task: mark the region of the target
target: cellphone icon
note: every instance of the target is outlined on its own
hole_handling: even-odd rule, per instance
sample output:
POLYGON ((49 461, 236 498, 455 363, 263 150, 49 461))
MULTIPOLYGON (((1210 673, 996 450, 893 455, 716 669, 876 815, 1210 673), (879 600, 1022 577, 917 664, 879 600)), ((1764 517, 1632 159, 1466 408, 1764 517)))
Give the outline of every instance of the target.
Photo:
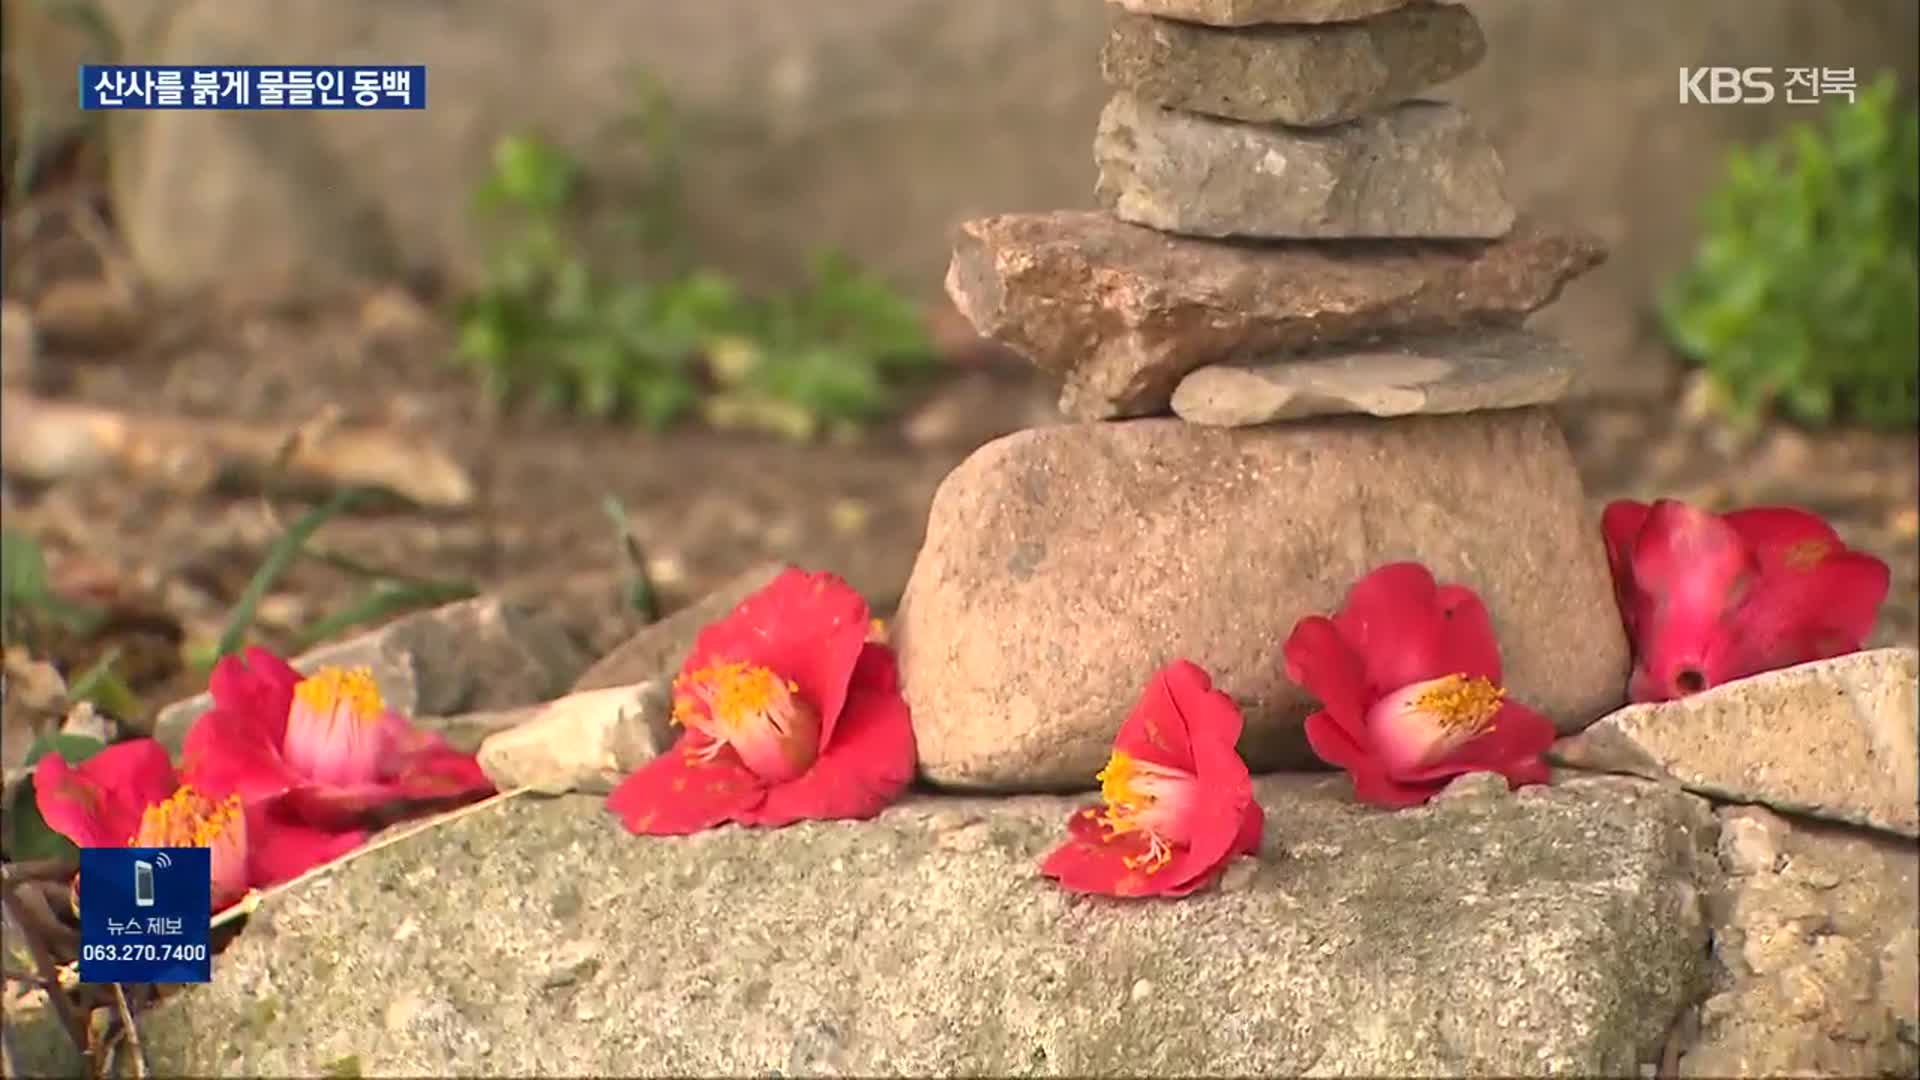
POLYGON ((154 868, 152 863, 144 860, 135 860, 134 865, 134 902, 136 907, 150 907, 155 905, 155 887, 154 868))

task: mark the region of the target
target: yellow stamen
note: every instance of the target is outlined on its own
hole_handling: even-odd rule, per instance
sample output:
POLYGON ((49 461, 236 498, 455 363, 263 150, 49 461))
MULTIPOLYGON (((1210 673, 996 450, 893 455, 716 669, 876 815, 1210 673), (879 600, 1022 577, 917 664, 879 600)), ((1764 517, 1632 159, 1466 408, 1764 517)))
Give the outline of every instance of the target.
POLYGON ((1124 866, 1151 874, 1165 866, 1172 859, 1172 848, 1159 834, 1143 826, 1140 817, 1154 806, 1156 798, 1140 786, 1142 772, 1139 762, 1126 752, 1114 750, 1106 767, 1097 775, 1106 807, 1100 820, 1114 837, 1137 831, 1145 832, 1149 850, 1139 855, 1122 857, 1124 866))
POLYGON ((1449 735, 1475 735, 1492 729, 1494 718, 1502 706, 1506 691, 1484 677, 1468 678, 1460 673, 1440 678, 1414 699, 1411 706, 1429 716, 1449 735))
POLYGON ((1817 538, 1811 538, 1791 544, 1782 554, 1782 561, 1785 566, 1796 571, 1806 571, 1820 565, 1831 551, 1833 546, 1827 541, 1817 538))
POLYGON ((130 846, 153 847, 210 847, 240 819, 243 811, 241 797, 236 794, 215 802, 189 786, 183 785, 164 801, 145 808, 137 834, 128 842, 130 846))
POLYGON ((318 714, 329 715, 343 708, 345 714, 360 722, 371 723, 376 722, 383 712, 383 701, 370 669, 363 667, 350 669, 324 667, 311 677, 302 680, 295 688, 295 697, 300 704, 318 714))
POLYGON ((769 669, 740 662, 726 662, 699 669, 677 680, 673 721, 685 725, 690 716, 696 715, 703 697, 706 701, 708 716, 724 727, 731 727, 748 718, 762 714, 781 697, 781 689, 793 694, 799 687, 789 680, 784 683, 769 669))

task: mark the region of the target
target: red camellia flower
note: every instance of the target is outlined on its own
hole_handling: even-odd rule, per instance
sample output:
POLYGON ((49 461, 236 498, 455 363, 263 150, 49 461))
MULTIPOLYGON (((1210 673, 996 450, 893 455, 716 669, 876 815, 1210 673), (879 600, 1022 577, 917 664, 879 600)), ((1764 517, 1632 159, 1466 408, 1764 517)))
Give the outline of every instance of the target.
POLYGON ((634 834, 669 835, 699 831, 730 821, 749 826, 779 827, 804 819, 868 819, 899 797, 913 777, 916 755, 908 708, 898 688, 894 654, 887 645, 870 640, 867 603, 839 577, 788 568, 726 617, 703 628, 674 684, 673 720, 687 730, 670 750, 635 771, 611 793, 606 803, 634 834))
POLYGON ((308 678, 265 649, 249 648, 244 657, 222 657, 210 680, 213 708, 196 721, 183 743, 183 771, 198 788, 239 792, 248 802, 276 800, 296 819, 326 827, 341 827, 364 819, 370 811, 421 801, 476 798, 494 790, 472 755, 453 750, 440 735, 416 729, 405 717, 386 709, 369 671, 328 667, 308 678))
POLYGON ((1501 663, 1488 612, 1475 593, 1462 586, 1438 586, 1428 569, 1416 563, 1395 563, 1378 568, 1351 587, 1343 608, 1331 618, 1311 615, 1297 623, 1283 648, 1288 678, 1317 696, 1323 708, 1306 719, 1306 734, 1317 757, 1349 772, 1357 798, 1394 809, 1425 802, 1457 775, 1485 771, 1501 773, 1511 786, 1545 782, 1550 772, 1542 757, 1557 735, 1549 721, 1507 697, 1501 685, 1501 663))
POLYGON ((178 782, 165 748, 150 738, 111 745, 75 767, 56 754, 49 754, 36 765, 34 783, 37 806, 46 824, 81 847, 210 847, 214 910, 226 908, 252 890, 289 880, 358 846, 366 837, 364 831, 333 832, 292 823, 263 804, 245 805, 238 794, 215 795, 178 782))
POLYGON ((1793 508, 1754 508, 1717 515, 1670 499, 1648 504, 1622 500, 1607 506, 1601 521, 1618 603, 1635 658, 1628 694, 1636 702, 1669 700, 1762 672, 1859 650, 1871 631, 1890 584, 1889 567, 1873 556, 1847 548, 1832 528, 1816 515, 1793 508))
POLYGON ((1234 700, 1213 688, 1208 674, 1191 662, 1178 659, 1157 673, 1117 735, 1110 761, 1099 774, 1103 804, 1078 811, 1068 821, 1069 840, 1045 859, 1040 870, 1072 891, 1117 896, 1185 896, 1213 880, 1234 856, 1256 854, 1263 831, 1263 812, 1253 797, 1249 772, 1235 747, 1244 723, 1234 700))

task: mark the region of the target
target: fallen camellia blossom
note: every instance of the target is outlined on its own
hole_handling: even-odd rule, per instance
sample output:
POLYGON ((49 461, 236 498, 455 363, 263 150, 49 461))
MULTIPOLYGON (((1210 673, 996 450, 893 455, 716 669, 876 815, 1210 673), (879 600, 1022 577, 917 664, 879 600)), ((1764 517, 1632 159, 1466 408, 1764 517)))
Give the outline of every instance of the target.
POLYGON ((1529 708, 1509 700, 1503 687, 1500 658, 1488 613, 1476 593, 1462 586, 1438 586, 1430 572, 1418 563, 1393 563, 1374 570, 1350 588, 1344 607, 1331 618, 1310 615, 1295 626, 1283 648, 1287 677, 1316 696, 1322 706, 1304 724, 1311 749, 1324 761, 1349 772, 1357 798, 1392 809, 1422 803, 1440 791, 1456 775, 1487 771, 1503 774, 1511 787, 1546 782, 1550 773, 1542 756, 1557 736, 1551 724, 1529 708))
POLYGON ((801 820, 868 819, 899 797, 912 779, 917 755, 907 707, 898 687, 894 654, 887 645, 868 640, 871 627, 866 601, 839 577, 788 568, 725 617, 703 628, 674 684, 673 720, 687 730, 673 747, 626 778, 608 797, 607 804, 635 834, 668 835, 696 832, 730 821, 749 826, 780 827, 801 820))
POLYGON ((179 783, 165 748, 153 739, 140 739, 108 746, 75 767, 55 752, 42 758, 34 771, 36 804, 45 823, 80 847, 210 847, 214 911, 230 906, 251 890, 278 884, 353 850, 366 838, 363 830, 336 832, 290 822, 267 804, 245 805, 238 793, 216 794, 179 783))
POLYGON ((1849 549, 1829 525, 1813 513, 1791 508, 1753 508, 1719 515, 1668 499, 1646 504, 1622 499, 1606 506, 1601 523, 1619 607, 1635 658, 1628 693, 1633 702, 1665 701, 1763 672, 1860 650, 1891 584, 1888 565, 1871 555, 1849 549))
POLYGON ((472 754, 457 752, 438 734, 417 729, 403 716, 386 708, 369 672, 328 667, 307 678, 268 650, 249 647, 243 657, 222 657, 209 680, 214 706, 191 727, 183 744, 183 773, 197 788, 239 792, 248 803, 271 800, 283 806, 295 819, 322 827, 344 827, 364 820, 371 812, 419 802, 478 798, 494 791, 472 754))
POLYGON ((1263 832, 1263 812, 1253 797, 1249 772, 1235 747, 1244 723, 1234 700, 1214 689, 1205 670, 1179 659, 1156 673, 1117 735, 1110 760, 1100 775, 1103 804, 1079 810, 1068 821, 1069 840, 1045 858, 1040 871, 1071 891, 1128 897, 1187 895, 1213 880, 1234 856, 1256 854, 1263 832))

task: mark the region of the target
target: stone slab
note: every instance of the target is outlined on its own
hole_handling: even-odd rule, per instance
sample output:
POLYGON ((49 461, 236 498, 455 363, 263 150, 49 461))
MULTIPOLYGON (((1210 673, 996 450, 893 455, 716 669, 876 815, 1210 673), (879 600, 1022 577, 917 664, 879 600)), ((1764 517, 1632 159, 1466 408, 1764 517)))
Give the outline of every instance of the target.
POLYGON ((1859 652, 1741 679, 1674 701, 1632 705, 1608 716, 1555 748, 1557 758, 1569 765, 1670 780, 1710 796, 1920 837, 1920 650, 1897 648, 1859 652))
POLYGON ((1159 107, 1124 93, 1114 96, 1102 114, 1094 145, 1100 175, 1095 197, 1123 220, 1189 236, 1279 239, 1497 239, 1512 230, 1517 214, 1505 195, 1505 173, 1499 155, 1483 131, 1457 105, 1413 100, 1332 128, 1307 129, 1248 124, 1159 107))
POLYGON ((1062 838, 1071 800, 914 797, 869 823, 807 823, 779 831, 719 830, 684 838, 632 838, 592 798, 512 799, 373 853, 266 902, 215 967, 215 978, 142 1019, 142 1036, 156 1075, 419 1075, 786 1076, 1119 1075, 1634 1075, 1702 978, 1708 954, 1699 898, 1712 871, 1712 818, 1699 800, 1637 781, 1598 777, 1516 795, 1446 797, 1423 809, 1390 814, 1353 804, 1336 779, 1277 777, 1256 782, 1270 824, 1260 858, 1238 861, 1217 889, 1177 903, 1074 899, 1037 875, 1037 860, 1062 838))
POLYGON ((1242 121, 1316 127, 1339 124, 1400 103, 1438 84, 1470 71, 1486 54, 1485 36, 1468 8, 1457 4, 1416 4, 1369 20, 1326 25, 1226 29, 1144 15, 1117 14, 1102 52, 1102 74, 1108 84, 1156 105, 1242 121))
POLYGON ((958 231, 946 287, 959 309, 981 333, 1012 348, 1037 366, 1064 376, 1061 411, 1077 420, 1163 414, 1178 381, 1197 367, 1280 352, 1299 352, 1396 335, 1436 333, 1482 324, 1515 324, 1557 298, 1565 284, 1603 261, 1603 248, 1591 237, 1526 220, 1495 242, 1226 243, 1174 237, 1100 213, 1058 211, 989 217, 964 223, 958 231))
POLYGON ((1206 366, 1184 377, 1171 399, 1174 413, 1187 421, 1211 426, 1244 427, 1322 415, 1363 414, 1382 417, 1457 413, 1550 404, 1567 398, 1579 371, 1579 359, 1557 340, 1523 330, 1501 329, 1452 337, 1309 357, 1281 359, 1257 366, 1206 366))

